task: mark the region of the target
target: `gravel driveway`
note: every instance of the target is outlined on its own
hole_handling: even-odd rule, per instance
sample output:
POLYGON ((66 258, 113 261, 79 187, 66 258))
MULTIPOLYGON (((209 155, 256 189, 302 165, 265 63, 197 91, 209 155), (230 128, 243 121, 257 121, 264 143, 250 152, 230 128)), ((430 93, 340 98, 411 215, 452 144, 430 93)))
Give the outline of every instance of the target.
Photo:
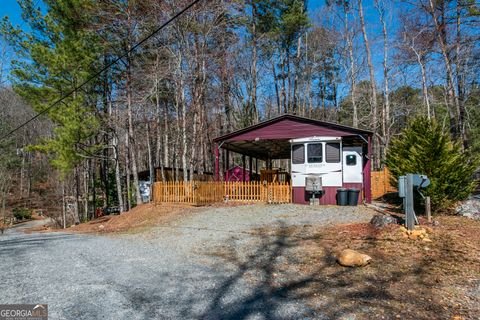
POLYGON ((48 303, 50 319, 263 319, 322 318, 321 314, 315 314, 304 299, 289 299, 288 292, 274 292, 251 281, 249 276, 256 267, 269 269, 264 259, 283 259, 278 239, 266 246, 253 249, 251 244, 258 241, 259 236, 255 229, 265 227, 302 225, 322 225, 368 221, 374 213, 363 207, 315 207, 292 205, 250 205, 234 207, 206 208, 197 213, 141 233, 110 236, 83 235, 62 233, 24 234, 19 227, 9 229, 4 236, 0 236, 0 303, 48 303), (219 247, 242 251, 242 258, 227 261, 215 253, 219 247))

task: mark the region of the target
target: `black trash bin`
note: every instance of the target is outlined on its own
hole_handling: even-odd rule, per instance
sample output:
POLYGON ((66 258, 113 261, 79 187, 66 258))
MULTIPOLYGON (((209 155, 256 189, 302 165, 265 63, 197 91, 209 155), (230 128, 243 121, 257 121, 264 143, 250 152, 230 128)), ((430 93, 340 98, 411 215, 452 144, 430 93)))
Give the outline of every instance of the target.
POLYGON ((344 188, 341 188, 337 189, 337 205, 342 206, 347 206, 348 204, 348 189, 344 188))
POLYGON ((351 188, 353 189, 348 189, 348 205, 351 206, 357 206, 358 202, 359 195, 360 191, 359 189, 351 188))

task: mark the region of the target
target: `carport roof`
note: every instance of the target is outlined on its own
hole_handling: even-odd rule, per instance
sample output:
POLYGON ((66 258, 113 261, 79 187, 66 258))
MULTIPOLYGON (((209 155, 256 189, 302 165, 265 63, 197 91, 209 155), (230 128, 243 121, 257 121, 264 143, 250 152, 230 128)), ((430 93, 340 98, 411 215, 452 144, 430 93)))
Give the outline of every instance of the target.
POLYGON ((291 139, 315 136, 349 137, 367 136, 371 136, 373 132, 343 125, 292 115, 285 114, 243 129, 215 138, 214 142, 221 144, 221 148, 262 159, 284 159, 290 157, 290 145, 289 140, 291 139))

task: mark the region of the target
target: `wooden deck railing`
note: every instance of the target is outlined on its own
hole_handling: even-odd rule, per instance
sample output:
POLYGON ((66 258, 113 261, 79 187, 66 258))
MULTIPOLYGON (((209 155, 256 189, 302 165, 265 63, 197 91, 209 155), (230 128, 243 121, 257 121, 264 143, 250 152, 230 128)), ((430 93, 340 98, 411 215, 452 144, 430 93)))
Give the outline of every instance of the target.
POLYGON ((259 202, 276 203, 287 203, 291 202, 291 189, 290 184, 284 182, 270 183, 258 182, 252 181, 254 182, 231 182, 225 183, 225 187, 224 196, 226 200, 259 202))
POLYGON ((199 205, 222 201, 222 200, 235 201, 278 203, 287 203, 291 202, 291 189, 290 184, 286 183, 237 182, 208 182, 192 181, 190 182, 156 182, 153 186, 153 201, 156 203, 170 202, 168 203, 185 203, 195 205, 199 205))

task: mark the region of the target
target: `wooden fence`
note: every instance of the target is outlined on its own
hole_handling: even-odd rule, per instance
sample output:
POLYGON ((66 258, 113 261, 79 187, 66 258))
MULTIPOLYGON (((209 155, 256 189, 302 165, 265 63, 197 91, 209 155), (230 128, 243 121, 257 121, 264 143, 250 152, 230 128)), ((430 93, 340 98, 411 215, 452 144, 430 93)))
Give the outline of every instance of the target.
MULTIPOLYGON (((217 202, 225 200, 232 201, 279 203, 291 203, 291 187, 289 183, 285 182, 264 183, 262 182, 226 182, 204 181, 176 182, 170 181, 168 182, 156 182, 153 186, 153 199, 155 203, 169 202, 170 203, 185 203, 195 205, 200 205, 217 202)), ((382 171, 373 171, 371 174, 371 190, 373 199, 379 198, 387 193, 394 192, 398 192, 396 188, 390 185, 390 171, 386 168, 382 171)))
POLYGON ((278 203, 287 203, 291 202, 291 188, 289 183, 269 183, 265 184, 260 182, 208 182, 192 181, 190 182, 156 182, 153 186, 153 199, 155 203, 161 203, 165 202, 176 203, 185 203, 195 205, 199 205, 222 201, 222 200, 235 201, 278 203))
POLYGON ((179 182, 170 181, 166 182, 155 182, 153 186, 153 199, 155 203, 169 202, 172 203, 185 203, 197 205, 205 204, 215 202, 222 201, 223 197, 223 186, 215 182, 194 181, 190 182, 179 182))
POLYGON ((389 170, 385 167, 382 171, 375 171, 371 172, 371 191, 373 199, 379 198, 388 193, 393 192, 397 192, 397 188, 390 186, 390 180, 391 174, 389 170))

